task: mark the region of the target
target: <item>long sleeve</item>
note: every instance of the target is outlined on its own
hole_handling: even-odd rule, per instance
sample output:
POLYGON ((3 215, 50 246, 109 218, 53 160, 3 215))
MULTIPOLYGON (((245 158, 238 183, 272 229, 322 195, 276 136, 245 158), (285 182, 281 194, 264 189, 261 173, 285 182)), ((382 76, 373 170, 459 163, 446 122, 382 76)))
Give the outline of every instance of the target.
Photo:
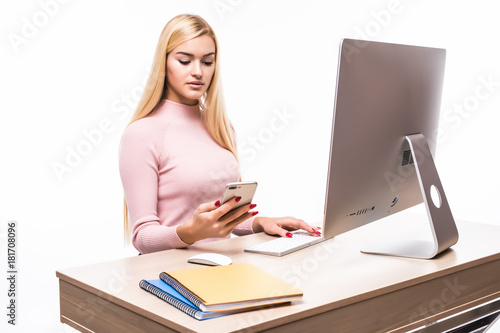
POLYGON ((252 227, 253 223, 254 219, 255 221, 256 216, 255 216, 246 220, 240 224, 233 230, 233 234, 237 235, 238 236, 242 236, 255 233, 254 232, 252 227))
POLYGON ((132 241, 135 248, 141 253, 147 253, 188 246, 178 236, 176 230, 177 226, 167 226, 161 224, 158 214, 158 187, 160 146, 162 133, 152 128, 148 131, 144 131, 142 126, 138 126, 134 123, 127 128, 122 139, 119 162, 121 178, 132 224, 132 241))

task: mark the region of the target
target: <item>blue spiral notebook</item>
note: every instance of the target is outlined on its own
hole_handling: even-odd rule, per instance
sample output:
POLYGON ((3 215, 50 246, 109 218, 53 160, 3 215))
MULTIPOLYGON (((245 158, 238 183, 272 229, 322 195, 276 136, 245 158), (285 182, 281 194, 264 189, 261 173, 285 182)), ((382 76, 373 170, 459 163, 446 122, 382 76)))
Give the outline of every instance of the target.
POLYGON ((182 311, 191 316, 199 320, 203 320, 245 311, 244 309, 229 311, 207 312, 202 311, 186 298, 166 283, 160 279, 154 279, 152 280, 142 280, 139 285, 143 289, 151 293, 182 311))

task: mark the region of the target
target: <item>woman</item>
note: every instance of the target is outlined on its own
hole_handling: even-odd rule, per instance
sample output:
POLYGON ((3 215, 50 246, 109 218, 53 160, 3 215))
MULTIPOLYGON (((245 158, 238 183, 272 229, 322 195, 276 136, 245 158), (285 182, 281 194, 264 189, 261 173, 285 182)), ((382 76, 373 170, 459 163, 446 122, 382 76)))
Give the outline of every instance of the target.
POLYGON ((227 214, 241 198, 235 198, 221 205, 220 201, 225 183, 239 181, 240 176, 233 130, 226 114, 220 82, 217 58, 218 44, 213 30, 201 17, 194 15, 179 15, 168 22, 161 34, 148 83, 131 122, 124 132, 120 152, 120 172, 125 194, 125 232, 126 238, 131 236, 133 245, 142 254, 168 249, 185 247, 199 241, 208 241, 228 237, 231 233, 242 235, 264 231, 270 234, 291 237, 289 230, 303 229, 314 235, 320 235, 318 231, 301 220, 289 217, 279 218, 256 217, 255 204, 245 205, 227 214))

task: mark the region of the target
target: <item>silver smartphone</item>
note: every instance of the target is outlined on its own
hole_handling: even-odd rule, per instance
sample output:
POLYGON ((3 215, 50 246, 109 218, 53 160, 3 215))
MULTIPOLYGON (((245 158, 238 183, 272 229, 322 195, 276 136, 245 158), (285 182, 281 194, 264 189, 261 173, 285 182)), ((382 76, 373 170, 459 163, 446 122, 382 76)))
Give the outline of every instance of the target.
POLYGON ((241 206, 251 203, 255 194, 257 186, 257 182, 253 181, 249 181, 247 182, 240 182, 228 183, 225 188, 223 196, 221 200, 221 204, 226 202, 235 197, 241 196, 241 200, 231 209, 233 210, 241 206))

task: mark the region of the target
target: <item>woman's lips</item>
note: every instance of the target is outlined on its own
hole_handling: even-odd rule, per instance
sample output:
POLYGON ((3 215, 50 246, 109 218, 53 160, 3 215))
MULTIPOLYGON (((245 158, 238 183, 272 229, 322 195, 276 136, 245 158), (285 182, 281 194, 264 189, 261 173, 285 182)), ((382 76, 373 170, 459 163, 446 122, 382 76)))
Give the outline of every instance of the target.
POLYGON ((204 84, 200 81, 191 81, 193 82, 188 82, 187 84, 190 88, 197 89, 201 88, 203 85, 204 84))

